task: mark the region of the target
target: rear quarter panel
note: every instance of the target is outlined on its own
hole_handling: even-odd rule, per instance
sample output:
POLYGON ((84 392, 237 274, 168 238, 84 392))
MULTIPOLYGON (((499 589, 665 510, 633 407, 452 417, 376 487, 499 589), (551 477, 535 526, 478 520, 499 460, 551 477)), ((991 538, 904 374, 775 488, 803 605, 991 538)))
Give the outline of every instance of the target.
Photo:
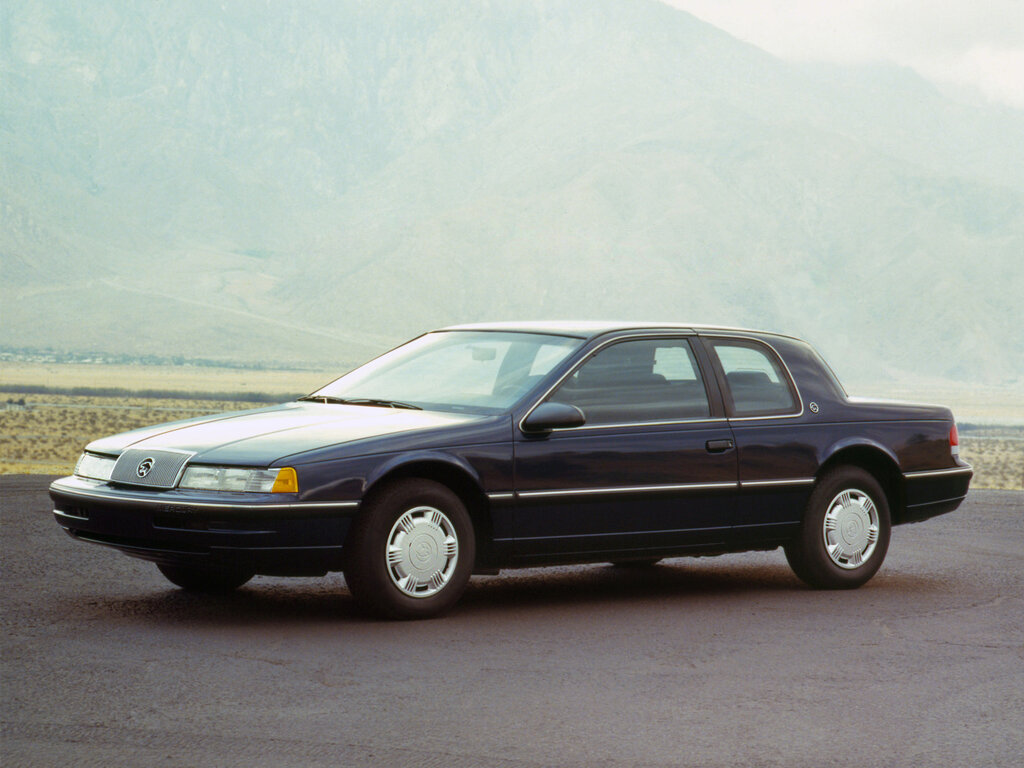
MULTIPOLYGON (((798 340, 767 338, 791 371, 803 405, 802 413, 794 417, 730 420, 739 450, 739 474, 744 483, 790 478, 794 479, 817 478, 829 461, 843 461, 850 449, 870 450, 892 464, 898 482, 892 510, 894 522, 905 522, 918 518, 913 510, 948 505, 965 495, 971 474, 920 474, 944 470, 959 471, 968 467, 950 451, 949 432, 954 420, 949 409, 941 406, 866 400, 848 397, 812 347, 798 340)), ((780 535, 799 522, 813 485, 744 489, 740 525, 749 526, 752 534, 770 532, 769 526, 776 526, 780 535)))

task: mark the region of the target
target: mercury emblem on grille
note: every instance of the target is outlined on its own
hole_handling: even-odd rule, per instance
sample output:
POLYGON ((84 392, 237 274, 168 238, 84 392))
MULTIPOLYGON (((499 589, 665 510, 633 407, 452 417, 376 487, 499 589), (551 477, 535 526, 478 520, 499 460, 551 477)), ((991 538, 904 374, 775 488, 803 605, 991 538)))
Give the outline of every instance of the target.
POLYGON ((146 457, 138 465, 136 469, 136 474, 139 478, 143 478, 147 476, 153 468, 155 461, 152 457, 146 457))

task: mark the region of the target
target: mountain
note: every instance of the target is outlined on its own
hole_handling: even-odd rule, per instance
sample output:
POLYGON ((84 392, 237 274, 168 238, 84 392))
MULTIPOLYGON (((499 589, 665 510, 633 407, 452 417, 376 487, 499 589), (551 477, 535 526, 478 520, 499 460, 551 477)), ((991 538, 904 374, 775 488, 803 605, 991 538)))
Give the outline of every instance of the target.
POLYGON ((786 63, 678 10, 646 0, 342 1, 161 3, 102 0, 83 5, 9 1, 0 9, 0 345, 281 363, 317 362, 342 368, 428 327, 485 319, 582 317, 698 321, 776 329, 814 340, 846 382, 900 381, 915 378, 1024 385, 1024 112, 1007 108, 958 104, 910 71, 891 66, 829 67, 786 63))

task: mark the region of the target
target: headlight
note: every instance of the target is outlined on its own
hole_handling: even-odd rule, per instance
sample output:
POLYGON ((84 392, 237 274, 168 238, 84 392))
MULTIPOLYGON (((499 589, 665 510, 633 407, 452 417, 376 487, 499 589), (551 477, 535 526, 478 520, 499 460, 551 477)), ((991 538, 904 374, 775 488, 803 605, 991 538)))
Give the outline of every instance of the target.
POLYGON ((271 493, 298 493, 298 488, 296 472, 290 467, 275 469, 250 469, 195 465, 187 468, 178 484, 179 488, 202 490, 271 493))
POLYGON ((113 468, 116 462, 116 458, 89 453, 82 453, 75 466, 74 475, 78 476, 106 481, 110 480, 113 468))

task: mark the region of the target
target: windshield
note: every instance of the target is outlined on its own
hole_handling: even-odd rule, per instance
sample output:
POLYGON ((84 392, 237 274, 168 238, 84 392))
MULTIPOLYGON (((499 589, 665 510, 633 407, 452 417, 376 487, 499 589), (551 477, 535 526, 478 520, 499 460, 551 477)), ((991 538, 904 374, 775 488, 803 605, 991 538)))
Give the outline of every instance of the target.
POLYGON ((497 412, 508 408, 524 395, 556 365, 582 344, 582 339, 526 333, 467 331, 441 331, 427 334, 411 341, 354 370, 309 396, 329 400, 360 400, 367 405, 396 404, 436 410, 461 410, 497 412))

